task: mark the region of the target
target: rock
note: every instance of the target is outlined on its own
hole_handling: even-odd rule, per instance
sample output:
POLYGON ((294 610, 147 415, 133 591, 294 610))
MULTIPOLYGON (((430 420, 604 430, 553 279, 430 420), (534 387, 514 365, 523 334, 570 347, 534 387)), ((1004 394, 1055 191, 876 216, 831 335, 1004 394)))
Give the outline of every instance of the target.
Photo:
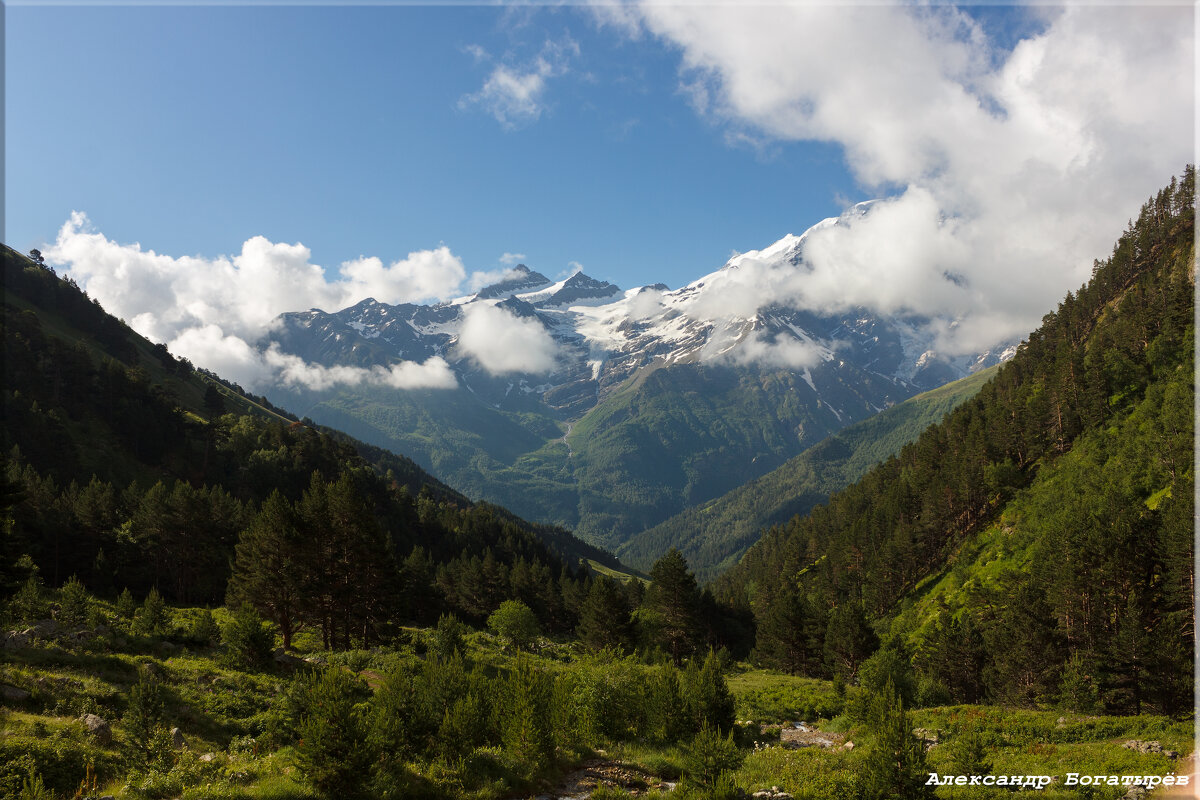
POLYGON ((843 746, 844 749, 849 750, 853 750, 855 746, 854 742, 850 741, 851 742, 846 742, 843 746))
POLYGON ((81 716, 80 719, 87 731, 95 740, 100 746, 107 746, 111 744, 112 740, 112 734, 110 726, 107 721, 97 715, 88 713, 81 716))
POLYGON ((1122 796, 1122 800, 1141 800, 1147 796, 1148 792, 1144 786, 1134 785, 1122 796))
POLYGON ((1175 760, 1179 758, 1180 754, 1176 751, 1170 750, 1164 750, 1163 752, 1164 756, 1171 760, 1175 760))
POLYGON ((938 742, 938 737, 936 732, 927 730, 922 728, 915 728, 912 732, 914 736, 922 739, 927 742, 935 744, 938 742))
POLYGON ((9 631, 4 640, 4 649, 13 650, 17 650, 27 648, 30 644, 31 636, 26 633, 15 631, 9 631))
POLYGON ((199 756, 198 761, 206 763, 211 763, 214 759, 214 753, 209 752, 199 756))
POLYGON ((59 627, 56 621, 52 619, 43 619, 33 623, 35 624, 25 631, 33 636, 42 637, 50 636, 57 632, 59 627))
POLYGON ((30 692, 15 686, 4 684, 0 684, 0 698, 12 701, 22 701, 30 698, 30 692))
POLYGON ((277 648, 274 652, 274 661, 279 664, 294 667, 306 663, 305 660, 287 653, 281 648, 277 648))
POLYGON ((186 748, 186 742, 182 733, 178 727, 171 728, 170 734, 172 745, 175 750, 182 750, 186 748))

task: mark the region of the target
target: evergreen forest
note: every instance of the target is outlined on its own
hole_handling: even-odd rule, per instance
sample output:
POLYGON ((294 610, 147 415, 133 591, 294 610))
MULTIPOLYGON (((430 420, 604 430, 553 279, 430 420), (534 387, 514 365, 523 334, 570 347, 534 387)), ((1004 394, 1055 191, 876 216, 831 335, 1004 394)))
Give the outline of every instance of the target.
POLYGON ((923 430, 866 427, 852 436, 857 457, 828 460, 826 477, 802 490, 777 477, 768 510, 752 491, 720 507, 746 555, 706 585, 667 532, 688 526, 679 542, 709 542, 705 578, 732 552, 721 532, 682 516, 654 533, 637 571, 568 532, 468 498, 404 458, 295 416, 144 339, 43 263, 4 247, 4 470, 0 493, 0 798, 594 798, 974 798, 1007 794, 1016 778, 1047 775, 1047 797, 1125 797, 1130 783, 1069 788, 1067 773, 1133 777, 1150 787, 1187 773, 1194 709, 1194 167, 1146 202, 1086 284, 1066 296, 1004 366, 982 379, 934 398, 937 423, 923 430), (936 775, 992 777, 988 785, 941 785, 936 775), (804 512, 779 523, 782 508, 804 512))

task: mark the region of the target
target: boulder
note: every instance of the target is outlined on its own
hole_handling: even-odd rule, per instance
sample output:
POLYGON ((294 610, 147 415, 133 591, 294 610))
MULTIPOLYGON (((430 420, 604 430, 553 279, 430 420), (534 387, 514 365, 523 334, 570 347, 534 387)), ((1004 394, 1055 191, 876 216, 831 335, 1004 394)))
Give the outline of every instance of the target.
POLYGON ((20 688, 6 684, 0 684, 0 698, 11 701, 22 701, 30 698, 30 692, 20 688))
POLYGON ((175 750, 182 750, 186 748, 186 742, 182 733, 178 726, 171 729, 170 734, 172 745, 175 750))
POLYGON ((80 720, 83 724, 89 735, 91 735, 99 745, 104 746, 110 745, 112 741, 112 734, 110 726, 108 722, 97 715, 88 713, 81 716, 80 720))
POLYGON ((31 640, 31 636, 27 633, 15 631, 9 631, 4 639, 3 645, 4 649, 11 650, 17 650, 29 647, 31 640))

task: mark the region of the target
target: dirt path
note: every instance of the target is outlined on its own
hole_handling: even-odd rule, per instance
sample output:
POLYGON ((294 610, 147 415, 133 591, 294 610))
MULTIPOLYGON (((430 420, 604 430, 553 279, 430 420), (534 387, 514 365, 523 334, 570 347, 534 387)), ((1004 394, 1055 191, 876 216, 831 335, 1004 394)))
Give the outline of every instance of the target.
POLYGON ((676 785, 672 782, 664 781, 634 765, 608 760, 594 759, 584 763, 582 767, 567 775, 562 782, 552 793, 538 795, 534 800, 587 800, 595 789, 602 785, 621 788, 629 791, 635 798, 654 789, 670 790, 676 785))

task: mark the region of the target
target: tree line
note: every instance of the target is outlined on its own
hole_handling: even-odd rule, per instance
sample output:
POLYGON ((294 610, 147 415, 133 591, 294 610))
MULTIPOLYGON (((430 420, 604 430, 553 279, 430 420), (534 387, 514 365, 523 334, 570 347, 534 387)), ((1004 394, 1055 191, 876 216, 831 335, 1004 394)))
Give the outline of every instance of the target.
POLYGON ((1193 436, 1194 168, 1148 201, 1086 285, 1068 295, 981 392, 855 484, 803 517, 771 530, 718 584, 719 597, 754 612, 762 661, 802 674, 850 676, 883 638, 895 633, 917 645, 908 655, 929 682, 930 696, 956 701, 1055 702, 1081 710, 1184 712, 1191 707, 1192 600, 1193 436), (928 619, 915 620, 900 603, 930 582, 953 573, 964 583, 979 569, 970 559, 987 545, 997 556, 989 574, 946 596, 928 619))

